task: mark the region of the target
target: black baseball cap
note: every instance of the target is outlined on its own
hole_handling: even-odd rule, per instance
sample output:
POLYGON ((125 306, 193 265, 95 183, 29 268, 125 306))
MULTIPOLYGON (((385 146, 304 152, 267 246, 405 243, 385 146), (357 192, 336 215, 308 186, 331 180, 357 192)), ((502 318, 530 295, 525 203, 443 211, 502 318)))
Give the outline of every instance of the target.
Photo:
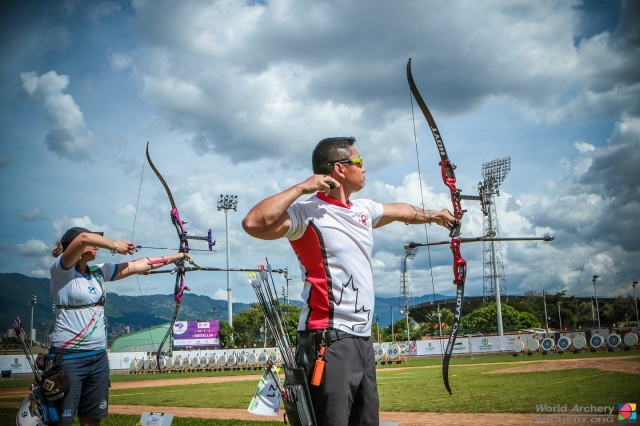
POLYGON ((79 234, 84 233, 92 233, 97 234, 103 236, 103 232, 97 232, 91 231, 85 228, 79 227, 73 227, 65 232, 60 242, 64 251, 69 245, 79 234))

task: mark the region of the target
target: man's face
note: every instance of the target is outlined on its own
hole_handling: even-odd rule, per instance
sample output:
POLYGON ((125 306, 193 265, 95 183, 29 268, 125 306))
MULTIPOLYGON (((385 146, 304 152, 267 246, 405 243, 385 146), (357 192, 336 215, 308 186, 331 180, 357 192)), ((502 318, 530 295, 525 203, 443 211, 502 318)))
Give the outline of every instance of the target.
POLYGON ((338 166, 344 175, 345 176, 343 184, 352 192, 356 192, 364 188, 366 179, 365 175, 366 169, 360 155, 356 149, 352 145, 351 152, 348 158, 337 163, 338 166))

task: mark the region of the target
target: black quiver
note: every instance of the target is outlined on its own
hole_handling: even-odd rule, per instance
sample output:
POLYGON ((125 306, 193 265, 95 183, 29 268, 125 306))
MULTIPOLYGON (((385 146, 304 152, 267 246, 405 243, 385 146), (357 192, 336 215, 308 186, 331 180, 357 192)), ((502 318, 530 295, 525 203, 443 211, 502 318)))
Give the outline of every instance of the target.
POLYGON ((300 367, 291 367, 283 366, 285 378, 282 397, 287 417, 292 426, 316 426, 315 416, 311 400, 310 393, 307 382, 305 370, 300 367))

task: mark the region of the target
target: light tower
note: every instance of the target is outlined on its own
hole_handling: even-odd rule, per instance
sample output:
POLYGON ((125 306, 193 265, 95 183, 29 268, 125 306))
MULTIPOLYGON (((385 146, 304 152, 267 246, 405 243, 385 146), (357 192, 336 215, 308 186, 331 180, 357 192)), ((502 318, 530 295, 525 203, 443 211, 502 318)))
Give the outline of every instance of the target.
POLYGON ((238 195, 225 195, 221 194, 218 199, 217 205, 218 211, 223 210, 225 211, 226 241, 227 284, 228 302, 228 322, 230 327, 233 328, 232 311, 232 304, 230 280, 230 273, 229 269, 230 265, 230 246, 229 235, 228 212, 231 209, 235 211, 237 210, 238 195))
POLYGON ((30 338, 31 342, 35 343, 36 339, 36 335, 35 330, 33 327, 34 315, 34 308, 37 303, 37 296, 33 293, 30 299, 29 305, 31 308, 31 316, 30 333, 30 338))
MULTIPOLYGON (((497 309, 497 323, 499 336, 503 336, 503 330, 501 306, 501 294, 506 296, 507 290, 500 242, 490 241, 483 243, 483 299, 485 303, 491 298, 495 297, 497 309)), ((482 184, 487 206, 483 206, 487 213, 484 218, 484 234, 494 234, 495 238, 499 238, 499 230, 497 214, 494 200, 494 196, 499 196, 499 187, 506 177, 511 167, 511 161, 510 157, 497 159, 482 164, 482 173, 484 180, 482 184)))

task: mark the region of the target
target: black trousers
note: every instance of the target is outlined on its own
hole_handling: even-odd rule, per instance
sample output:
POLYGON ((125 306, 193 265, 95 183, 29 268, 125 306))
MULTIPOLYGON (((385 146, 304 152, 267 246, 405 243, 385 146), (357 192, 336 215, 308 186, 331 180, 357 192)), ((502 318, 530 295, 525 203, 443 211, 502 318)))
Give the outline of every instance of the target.
MULTIPOLYGON (((377 388, 375 361, 372 342, 370 338, 353 337, 334 341, 325 348, 324 357, 325 364, 323 377, 320 386, 314 386, 309 383, 309 387, 316 418, 318 425, 334 426, 359 425, 379 425, 379 400, 377 388)), ((307 377, 311 378, 315 362, 312 357, 307 377)), ((300 345, 305 339, 298 338, 298 354, 303 349, 300 345)), ((305 349, 308 354, 308 345, 305 349)))

